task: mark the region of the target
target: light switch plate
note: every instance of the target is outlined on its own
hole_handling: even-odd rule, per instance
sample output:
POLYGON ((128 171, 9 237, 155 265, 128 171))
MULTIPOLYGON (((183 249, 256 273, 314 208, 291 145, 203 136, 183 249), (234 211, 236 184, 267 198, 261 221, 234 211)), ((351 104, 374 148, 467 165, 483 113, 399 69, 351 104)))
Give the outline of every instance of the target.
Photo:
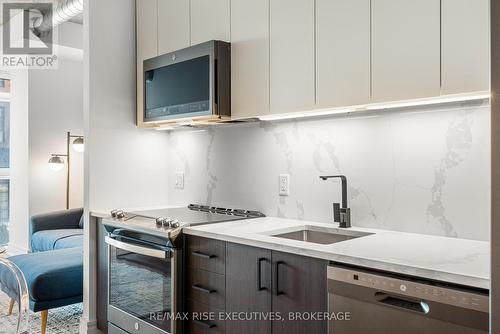
POLYGON ((279 177, 279 195, 282 196, 289 196, 290 192, 290 184, 289 180, 290 178, 289 174, 280 174, 279 177))
POLYGON ((182 172, 176 172, 175 175, 175 188, 178 189, 184 189, 184 173, 182 172))

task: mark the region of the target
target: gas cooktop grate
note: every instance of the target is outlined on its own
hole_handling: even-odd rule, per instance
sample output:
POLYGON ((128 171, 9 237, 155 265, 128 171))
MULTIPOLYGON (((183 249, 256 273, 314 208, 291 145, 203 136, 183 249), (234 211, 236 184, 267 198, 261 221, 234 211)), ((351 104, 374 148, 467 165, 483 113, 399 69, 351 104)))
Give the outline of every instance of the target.
POLYGON ((192 210, 197 211, 207 212, 220 214, 231 215, 242 217, 252 218, 265 217, 265 215, 258 211, 239 209, 234 209, 218 207, 210 206, 207 205, 189 204, 188 208, 192 210))

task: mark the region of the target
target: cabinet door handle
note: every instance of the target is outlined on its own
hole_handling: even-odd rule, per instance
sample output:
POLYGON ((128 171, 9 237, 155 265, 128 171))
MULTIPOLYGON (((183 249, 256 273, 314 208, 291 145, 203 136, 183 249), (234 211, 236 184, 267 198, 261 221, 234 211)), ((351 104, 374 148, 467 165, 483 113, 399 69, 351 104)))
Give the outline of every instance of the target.
POLYGON ((208 323, 203 321, 197 320, 193 320, 194 323, 199 326, 202 327, 209 329, 216 327, 216 325, 211 323, 208 323))
POLYGON ((285 262, 283 261, 277 261, 276 264, 276 293, 277 295, 281 295, 285 294, 285 292, 281 290, 280 285, 281 285, 280 282, 281 275, 280 274, 280 267, 281 265, 285 265, 285 262))
POLYGON ((207 259, 211 259, 217 257, 214 255, 212 255, 197 251, 193 251, 192 253, 193 255, 198 257, 207 259))
POLYGON ((218 67, 218 59, 215 59, 214 64, 214 80, 215 78, 214 91, 215 101, 214 101, 216 105, 219 105, 219 97, 218 92, 219 88, 218 67))
POLYGON ((265 258, 259 258, 257 262, 257 290, 260 291, 268 289, 264 286, 262 286, 262 262, 268 260, 265 258))
POLYGON ((216 292, 216 290, 215 289, 211 289, 207 288, 197 285, 192 285, 192 287, 193 289, 204 293, 209 294, 216 292))

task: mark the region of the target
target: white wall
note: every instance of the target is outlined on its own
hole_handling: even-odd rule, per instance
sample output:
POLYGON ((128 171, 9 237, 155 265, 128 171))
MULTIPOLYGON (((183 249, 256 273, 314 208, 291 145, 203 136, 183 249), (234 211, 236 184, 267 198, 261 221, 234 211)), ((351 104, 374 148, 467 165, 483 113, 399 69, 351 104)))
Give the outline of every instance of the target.
POLYGON ((168 191, 167 154, 168 135, 166 133, 136 128, 135 122, 136 118, 135 97, 135 55, 134 0, 114 0, 95 4, 94 10, 100 13, 91 12, 94 16, 90 22, 91 38, 89 48, 89 76, 87 85, 89 106, 85 111, 88 115, 85 131, 88 144, 88 191, 89 197, 87 205, 90 210, 101 208, 120 208, 149 205, 166 204, 168 191), (120 6, 119 14, 114 6, 120 6))
MULTIPOLYGON (((34 70, 11 70, 12 83, 11 120, 11 202, 10 245, 20 250, 28 250, 28 223, 31 215, 65 208, 65 171, 54 172, 49 169, 47 162, 51 153, 66 153, 66 132, 70 131, 76 134, 83 134, 83 92, 82 25, 64 22, 59 28, 59 42, 63 45, 59 51, 59 65, 58 69, 34 70)), ((83 207, 83 154, 75 153, 72 158, 71 191, 70 201, 71 207, 83 207)))
MULTIPOLYGON (((39 213, 65 209, 66 199, 66 168, 56 172, 49 169, 47 162, 51 153, 66 153, 66 131, 76 135, 83 135, 83 62, 79 61, 60 59, 58 70, 32 70, 29 74, 29 149, 30 165, 29 188, 29 201, 30 215, 39 213)), ((70 207, 83 207, 83 154, 71 150, 71 156, 70 195, 70 207)))
POLYGON ((10 130, 11 135, 10 142, 11 155, 10 170, 10 199, 9 252, 24 251, 28 250, 28 231, 29 207, 28 203, 29 195, 29 186, 28 182, 29 168, 29 152, 28 145, 29 141, 28 128, 29 119, 28 114, 28 70, 11 71, 11 106, 10 104, 11 126, 10 130))
POLYGON ((349 183, 348 193, 353 225, 402 231, 484 240, 489 240, 490 202, 490 105, 465 104, 451 107, 411 108, 402 112, 383 111, 375 114, 360 114, 344 117, 215 127, 204 130, 184 131, 172 131, 170 135, 170 176, 169 192, 170 204, 204 203, 212 205, 262 210, 266 215, 327 222, 332 222, 332 201, 340 202, 340 184, 336 181, 322 181, 317 177, 322 174, 346 174, 349 183), (290 197, 278 196, 278 177, 281 172, 290 174, 290 197), (185 172, 185 190, 174 189, 176 171, 185 172))
MULTIPOLYGON (((84 112, 85 126, 84 131, 88 148, 85 153, 85 211, 101 208, 122 208, 135 206, 167 204, 168 186, 168 166, 167 151, 168 135, 163 132, 137 129, 135 125, 135 8, 133 0, 86 1, 84 19, 84 64, 85 68, 84 89, 84 112)), ((84 308, 81 331, 86 332, 95 327, 95 265, 92 261, 95 257, 95 226, 87 221, 84 236, 84 308)))
MULTIPOLYGON (((66 134, 68 130, 75 135, 83 135, 83 60, 82 56, 83 40, 83 25, 67 22, 58 26, 58 69, 29 70, 29 139, 30 173, 29 179, 30 195, 29 201, 30 215, 64 209, 66 204, 66 168, 57 172, 50 170, 47 163, 51 153, 66 153, 66 134)), ((83 154, 71 150, 70 201, 70 208, 83 207, 83 154)))

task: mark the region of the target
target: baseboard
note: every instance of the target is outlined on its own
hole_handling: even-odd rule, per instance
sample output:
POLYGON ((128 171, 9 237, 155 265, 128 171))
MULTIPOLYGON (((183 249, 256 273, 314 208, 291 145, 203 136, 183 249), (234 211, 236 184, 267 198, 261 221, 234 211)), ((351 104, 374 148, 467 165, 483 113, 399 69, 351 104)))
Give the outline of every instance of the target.
POLYGON ((82 316, 82 318, 80 318, 80 326, 79 333, 82 334, 103 334, 97 327, 97 321, 89 321, 85 320, 82 316))

